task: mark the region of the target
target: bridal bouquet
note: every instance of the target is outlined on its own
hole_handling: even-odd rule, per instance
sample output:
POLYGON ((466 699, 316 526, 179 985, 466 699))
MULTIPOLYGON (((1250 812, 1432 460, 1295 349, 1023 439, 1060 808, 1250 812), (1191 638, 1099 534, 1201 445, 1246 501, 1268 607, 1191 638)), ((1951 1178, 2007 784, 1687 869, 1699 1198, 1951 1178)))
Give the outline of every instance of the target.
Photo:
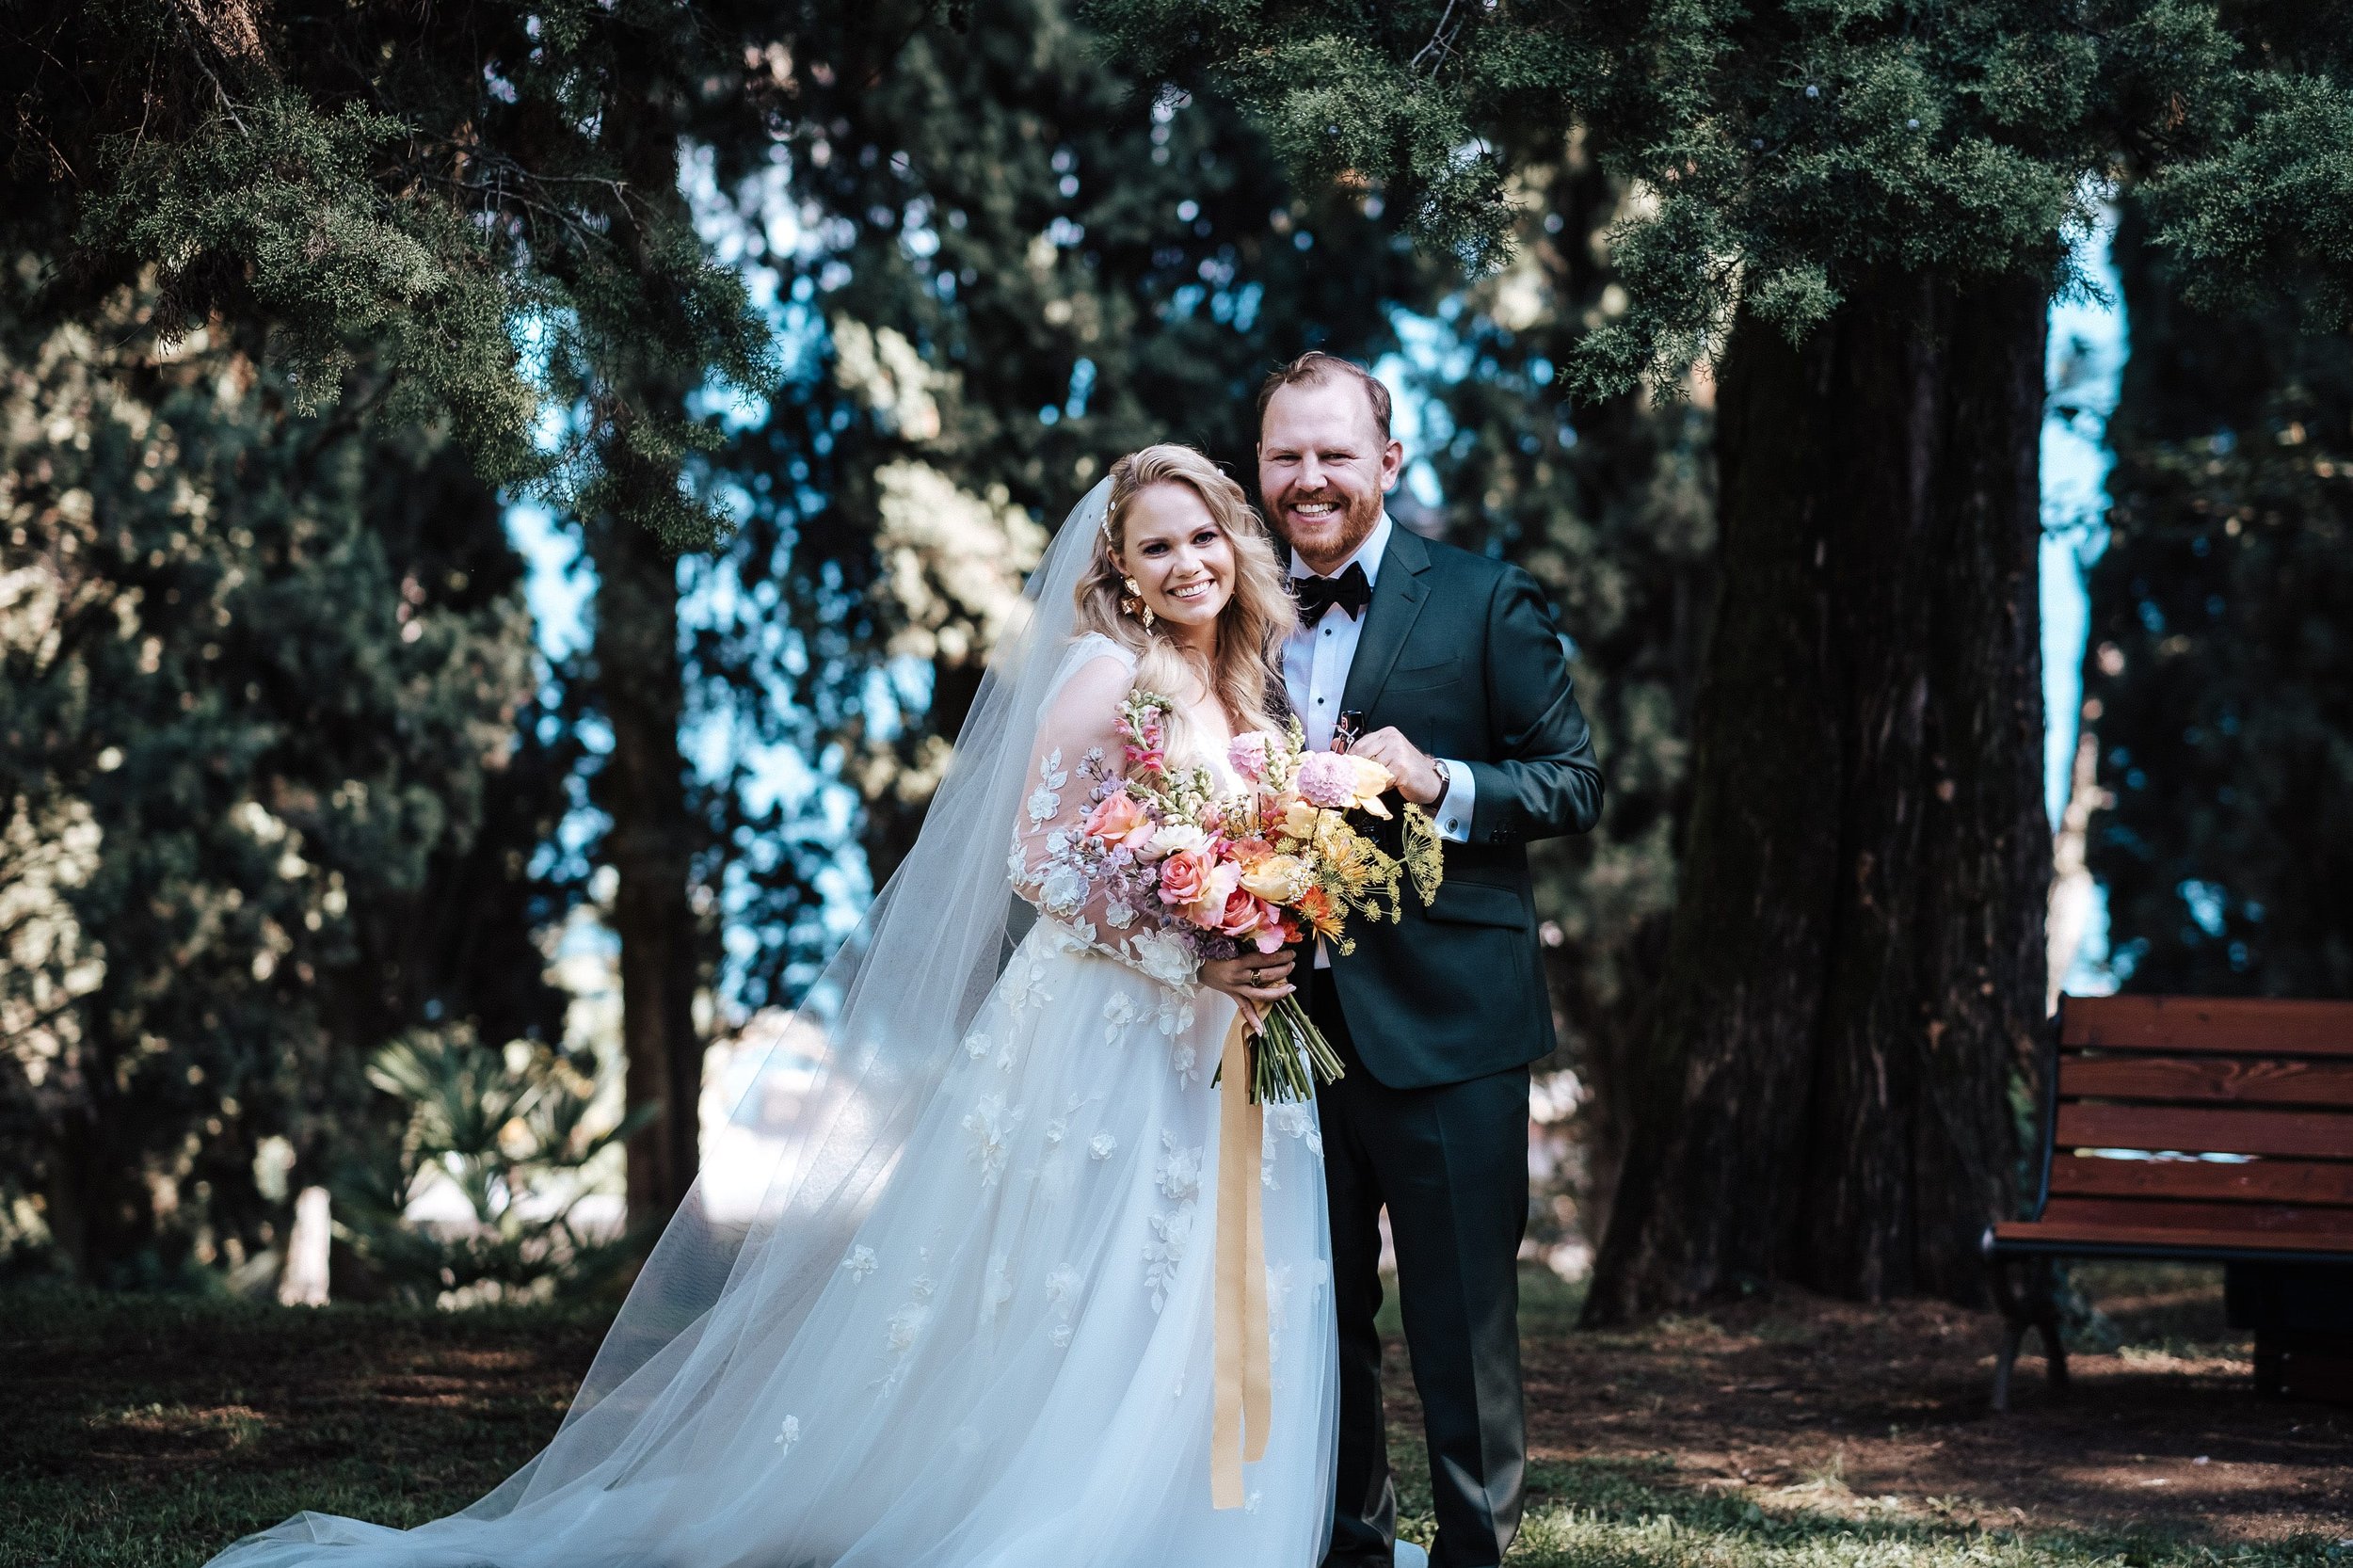
MULTIPOLYGON (((1307 751, 1295 721, 1285 738, 1256 730, 1235 739, 1227 756, 1244 789, 1221 794, 1208 768, 1171 768, 1165 750, 1169 699, 1142 691, 1130 693, 1118 712, 1126 777, 1100 770, 1089 813, 1062 866, 1106 896, 1105 907, 1114 925, 1141 920, 1184 946, 1196 963, 1321 939, 1347 952, 1354 947, 1344 927, 1350 914, 1397 920, 1406 879, 1425 905, 1434 897, 1442 875, 1438 835, 1425 814, 1408 803, 1403 808, 1403 855, 1390 856, 1349 821, 1353 810, 1390 820, 1383 796, 1395 782, 1387 768, 1367 759, 1307 751)), ((1252 1019, 1252 1099, 1261 1102, 1302 1100, 1313 1096, 1313 1074, 1329 1082, 1342 1074, 1338 1059, 1294 994, 1252 1019)))

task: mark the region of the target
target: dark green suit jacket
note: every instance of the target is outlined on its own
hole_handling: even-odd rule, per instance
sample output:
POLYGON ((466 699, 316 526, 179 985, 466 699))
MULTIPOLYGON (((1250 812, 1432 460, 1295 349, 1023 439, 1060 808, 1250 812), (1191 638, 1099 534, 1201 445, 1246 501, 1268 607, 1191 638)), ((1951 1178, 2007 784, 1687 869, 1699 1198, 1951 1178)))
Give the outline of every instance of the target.
POLYGON ((1408 889, 1401 923, 1353 919, 1353 953, 1332 955, 1337 991, 1360 1059, 1374 1079, 1395 1089, 1455 1083, 1530 1063, 1552 1050, 1555 1038, 1541 962, 1525 844, 1533 840, 1590 830, 1598 818, 1603 786, 1585 719, 1574 696, 1566 655, 1540 586, 1522 569, 1392 527, 1341 704, 1365 714, 1364 732, 1393 726, 1426 754, 1465 762, 1477 782, 1469 842, 1446 844, 1444 887, 1427 910, 1408 889))

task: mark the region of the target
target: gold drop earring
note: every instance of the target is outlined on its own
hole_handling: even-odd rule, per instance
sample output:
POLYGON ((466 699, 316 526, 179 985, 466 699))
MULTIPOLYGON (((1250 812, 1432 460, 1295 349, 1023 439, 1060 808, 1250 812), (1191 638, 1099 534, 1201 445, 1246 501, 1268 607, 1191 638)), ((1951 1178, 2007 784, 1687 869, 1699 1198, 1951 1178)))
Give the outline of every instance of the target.
POLYGON ((1124 612, 1140 618, 1147 631, 1152 629, 1155 619, 1154 613, 1143 598, 1141 586, 1132 576, 1125 576, 1123 582, 1128 596, 1120 600, 1120 606, 1124 612))

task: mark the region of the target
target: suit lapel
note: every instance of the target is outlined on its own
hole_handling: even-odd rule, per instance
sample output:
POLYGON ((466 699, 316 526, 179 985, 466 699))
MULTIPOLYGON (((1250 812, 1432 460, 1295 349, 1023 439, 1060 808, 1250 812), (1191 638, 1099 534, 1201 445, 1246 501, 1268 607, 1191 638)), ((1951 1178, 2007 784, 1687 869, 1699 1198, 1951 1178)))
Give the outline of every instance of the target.
POLYGON ((1428 591, 1423 576, 1430 565, 1428 551, 1420 537, 1394 521, 1342 697, 1342 709, 1370 712, 1420 612, 1428 591))

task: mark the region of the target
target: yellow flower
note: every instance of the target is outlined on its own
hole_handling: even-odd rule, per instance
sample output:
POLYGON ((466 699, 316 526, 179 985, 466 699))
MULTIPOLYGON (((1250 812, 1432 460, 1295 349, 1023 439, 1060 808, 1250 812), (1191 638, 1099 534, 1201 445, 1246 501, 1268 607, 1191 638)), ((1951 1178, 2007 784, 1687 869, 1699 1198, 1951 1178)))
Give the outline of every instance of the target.
POLYGON ((1385 766, 1370 759, 1351 755, 1347 759, 1356 776, 1353 785, 1353 806, 1372 815, 1385 819, 1392 815, 1379 798, 1395 784, 1394 776, 1385 766))
POLYGON ((1244 869, 1241 886, 1257 896, 1277 905, 1293 904, 1311 883, 1308 870, 1301 860, 1289 855, 1277 854, 1264 856, 1244 869))

